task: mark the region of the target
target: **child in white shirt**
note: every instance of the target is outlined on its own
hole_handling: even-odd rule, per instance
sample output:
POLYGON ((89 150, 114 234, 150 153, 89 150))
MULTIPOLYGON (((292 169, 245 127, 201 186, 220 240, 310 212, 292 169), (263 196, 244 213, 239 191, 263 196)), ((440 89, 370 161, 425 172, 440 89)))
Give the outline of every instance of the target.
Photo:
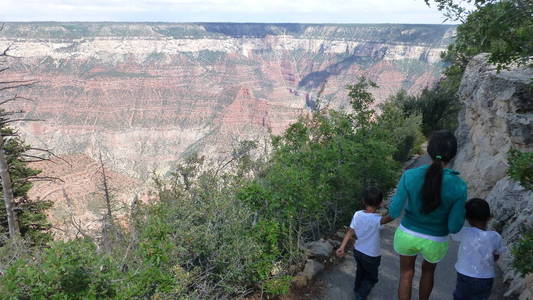
POLYGON ((360 210, 355 213, 352 219, 349 230, 347 231, 339 248, 335 253, 340 257, 344 257, 346 246, 354 235, 356 239, 354 247, 354 255, 357 265, 354 289, 357 300, 365 300, 374 286, 378 281, 378 269, 381 261, 380 244, 380 226, 393 220, 390 216, 383 217, 376 212, 383 200, 383 194, 378 188, 367 188, 364 193, 363 201, 365 206, 365 210, 360 210))
POLYGON ((461 231, 456 234, 451 235, 452 240, 459 241, 460 243, 457 262, 455 266, 457 273, 457 279, 456 288, 453 295, 455 300, 485 300, 489 298, 491 291, 495 274, 495 262, 506 249, 501 237, 497 232, 487 230, 487 225, 491 216, 489 205, 484 199, 474 198, 468 201, 465 206, 466 210, 466 218, 472 227, 463 227, 461 231))

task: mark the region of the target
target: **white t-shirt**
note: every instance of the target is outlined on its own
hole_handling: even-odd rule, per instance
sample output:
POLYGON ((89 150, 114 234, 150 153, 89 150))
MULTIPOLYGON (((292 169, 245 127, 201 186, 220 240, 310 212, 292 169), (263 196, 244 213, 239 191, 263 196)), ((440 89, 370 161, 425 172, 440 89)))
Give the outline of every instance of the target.
POLYGON ((354 248, 359 251, 369 256, 376 257, 381 256, 380 249, 380 225, 381 215, 376 213, 367 213, 361 210, 355 213, 352 219, 350 226, 354 231, 357 237, 354 248))
POLYGON ((505 252, 506 248, 500 235, 494 231, 486 231, 473 227, 463 227, 461 231, 456 234, 450 235, 453 240, 460 242, 457 262, 455 266, 457 272, 470 277, 479 278, 495 278, 494 259, 494 254, 499 255, 505 252))

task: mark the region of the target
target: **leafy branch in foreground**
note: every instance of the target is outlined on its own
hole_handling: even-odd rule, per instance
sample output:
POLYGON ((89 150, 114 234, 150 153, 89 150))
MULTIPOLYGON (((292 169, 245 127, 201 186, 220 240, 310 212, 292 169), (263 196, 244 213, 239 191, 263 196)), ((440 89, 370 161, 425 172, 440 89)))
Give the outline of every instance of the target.
MULTIPOLYGON (((531 57, 533 53, 533 43, 530 42, 533 35, 533 2, 528 0, 469 0, 465 1, 445 0, 435 0, 438 9, 442 11, 447 18, 461 22, 457 29, 456 39, 448 48, 447 53, 443 56, 446 60, 463 70, 470 57, 480 53, 489 53, 489 62, 497 65, 498 70, 505 68, 514 63, 531 66, 531 57), (465 3, 471 6, 465 8, 465 3)), ((430 5, 429 0, 425 0, 426 4, 430 5)))

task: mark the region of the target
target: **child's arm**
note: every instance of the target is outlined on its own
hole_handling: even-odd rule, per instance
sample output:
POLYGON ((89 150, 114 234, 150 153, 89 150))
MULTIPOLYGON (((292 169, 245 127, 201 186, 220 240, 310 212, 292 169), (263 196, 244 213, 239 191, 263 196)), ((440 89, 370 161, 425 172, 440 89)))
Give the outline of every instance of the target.
POLYGON ((453 241, 460 242, 464 239, 465 239, 466 230, 464 226, 459 232, 453 234, 449 234, 449 236, 453 241))
POLYGON ((494 232, 494 233, 496 236, 496 240, 497 240, 496 244, 497 246, 493 254, 493 257, 495 262, 499 259, 501 254, 505 253, 507 250, 507 248, 501 237, 498 233, 494 232))
POLYGON ((339 257, 344 257, 345 253, 345 248, 348 243, 352 238, 356 236, 354 230, 351 228, 349 228, 345 234, 342 242, 338 249, 337 248, 336 255, 339 257))
POLYGON ((382 216, 380 220, 380 225, 386 224, 394 220, 395 219, 390 216, 391 215, 385 215, 387 216, 382 216))

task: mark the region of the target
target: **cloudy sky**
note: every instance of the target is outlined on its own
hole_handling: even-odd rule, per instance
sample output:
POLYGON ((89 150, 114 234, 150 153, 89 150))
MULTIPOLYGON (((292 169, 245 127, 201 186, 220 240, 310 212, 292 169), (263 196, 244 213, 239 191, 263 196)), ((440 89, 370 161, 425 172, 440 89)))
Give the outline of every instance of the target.
POLYGON ((433 7, 427 7, 423 0, 155 0, 151 1, 145 0, 0 0, 0 21, 153 21, 176 22, 286 22, 311 23, 442 23, 444 17, 433 7))

